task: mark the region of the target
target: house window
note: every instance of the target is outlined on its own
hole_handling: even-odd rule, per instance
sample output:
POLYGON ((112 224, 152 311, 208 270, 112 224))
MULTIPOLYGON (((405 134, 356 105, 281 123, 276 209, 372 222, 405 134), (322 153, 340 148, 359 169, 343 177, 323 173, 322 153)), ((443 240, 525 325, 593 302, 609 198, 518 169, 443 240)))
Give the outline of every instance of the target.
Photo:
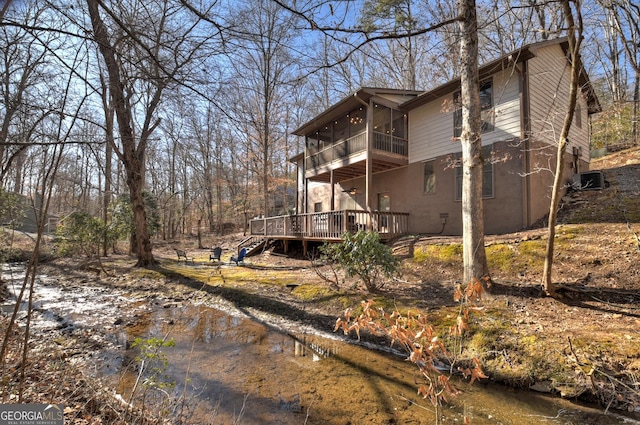
POLYGON ((353 111, 348 115, 349 121, 349 125, 350 137, 351 137, 365 131, 366 127, 366 111, 362 106, 358 109, 353 111))
POLYGON ((581 107, 579 103, 576 103, 574 114, 574 122, 577 128, 582 128, 582 116, 581 107))
MULTIPOLYGON (((494 122, 492 86, 492 80, 490 79, 480 83, 480 94, 481 116, 482 121, 481 128, 481 133, 489 132, 494 130, 494 122)), ((456 107, 454 114, 454 137, 458 139, 461 135, 462 123, 461 92, 458 91, 454 93, 454 103, 456 107)))
MULTIPOLYGON (((484 160, 483 173, 483 198, 491 198, 494 196, 493 173, 493 162, 491 161, 492 153, 492 145, 482 147, 482 152, 484 160)), ((455 169, 455 200, 459 202, 462 198, 462 187, 463 169, 461 161, 461 155, 459 152, 455 158, 459 164, 455 169)))
POLYGON ((432 160, 424 162, 423 175, 423 193, 426 194, 435 193, 436 185, 435 164, 435 160, 432 160))
POLYGON ((387 212, 391 211, 390 204, 390 194, 387 192, 383 193, 379 193, 378 196, 378 210, 380 211, 387 212))
POLYGON ((333 140, 333 124, 329 123, 321 128, 317 133, 318 146, 319 152, 326 148, 330 146, 333 140))
POLYGON ((406 121, 406 115, 401 112, 396 110, 392 110, 392 127, 391 131, 392 135, 402 139, 407 139, 406 132, 407 134, 406 121))
POLYGON ((379 133, 386 134, 391 134, 392 126, 392 110, 384 105, 378 104, 373 104, 373 125, 374 131, 379 133))
POLYGON ((322 212, 322 202, 317 202, 315 203, 314 204, 314 212, 322 212))

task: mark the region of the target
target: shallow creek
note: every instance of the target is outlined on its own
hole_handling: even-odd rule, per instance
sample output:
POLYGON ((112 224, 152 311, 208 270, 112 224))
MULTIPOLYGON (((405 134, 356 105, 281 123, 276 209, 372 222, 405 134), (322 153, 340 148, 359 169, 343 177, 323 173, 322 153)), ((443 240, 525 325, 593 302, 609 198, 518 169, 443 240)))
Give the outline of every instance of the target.
MULTIPOLYGON (((95 341, 96 350, 81 359, 127 400, 138 378, 140 367, 139 350, 131 347, 135 338, 164 338, 175 342, 175 346, 162 348, 157 379, 148 392, 148 400, 160 400, 166 415, 183 418, 184 423, 246 424, 436 424, 434 408, 415 393, 419 377, 414 366, 393 353, 378 351, 348 343, 332 333, 323 335, 303 329, 278 325, 278 329, 255 320, 251 312, 235 310, 232 306, 200 304, 141 298, 88 284, 71 288, 60 288, 44 280, 36 286, 37 331, 44 335, 75 334, 81 333, 95 341), (161 364, 166 359, 166 370, 161 364)), ((529 391, 514 391, 498 385, 470 384, 460 380, 455 383, 461 394, 441 409, 440 424, 463 424, 465 415, 475 424, 640 424, 617 413, 604 414, 601 410, 529 391)), ((18 278, 20 273, 5 273, 3 279, 18 278)), ((155 365, 147 358, 148 371, 155 365)), ((145 388, 139 380, 138 394, 145 388)))

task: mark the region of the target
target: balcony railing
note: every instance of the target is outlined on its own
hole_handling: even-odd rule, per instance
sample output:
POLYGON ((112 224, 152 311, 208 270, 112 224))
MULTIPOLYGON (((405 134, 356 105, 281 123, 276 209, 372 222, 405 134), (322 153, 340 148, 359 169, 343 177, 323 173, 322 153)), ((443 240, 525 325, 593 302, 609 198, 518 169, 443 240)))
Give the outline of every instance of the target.
POLYGON ((408 141, 405 139, 390 135, 377 132, 373 132, 374 138, 373 149, 376 150, 395 154, 403 156, 408 156, 408 141))
POLYGON ((280 216, 254 219, 250 221, 250 231, 252 236, 259 236, 271 238, 294 239, 327 240, 337 241, 342 239, 342 235, 346 232, 356 232, 360 230, 370 230, 378 232, 382 240, 408 233, 408 213, 388 212, 370 212, 359 210, 342 210, 336 211, 280 216))
MULTIPOLYGON (((366 132, 362 132, 345 140, 330 145, 316 152, 308 151, 306 157, 306 169, 312 169, 329 164, 335 160, 346 159, 353 155, 366 151, 367 146, 366 139, 366 132)), ((408 140, 391 135, 375 132, 372 147, 373 150, 404 156, 408 156, 408 140)))

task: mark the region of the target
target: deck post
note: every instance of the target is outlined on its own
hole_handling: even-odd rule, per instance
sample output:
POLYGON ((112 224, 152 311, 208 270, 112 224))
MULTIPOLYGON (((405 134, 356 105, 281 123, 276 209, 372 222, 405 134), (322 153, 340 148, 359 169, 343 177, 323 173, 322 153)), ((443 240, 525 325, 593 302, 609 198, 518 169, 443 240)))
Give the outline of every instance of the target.
POLYGON ((334 211, 335 209, 335 189, 334 174, 334 170, 332 169, 331 168, 330 175, 331 196, 330 201, 330 211, 334 211))

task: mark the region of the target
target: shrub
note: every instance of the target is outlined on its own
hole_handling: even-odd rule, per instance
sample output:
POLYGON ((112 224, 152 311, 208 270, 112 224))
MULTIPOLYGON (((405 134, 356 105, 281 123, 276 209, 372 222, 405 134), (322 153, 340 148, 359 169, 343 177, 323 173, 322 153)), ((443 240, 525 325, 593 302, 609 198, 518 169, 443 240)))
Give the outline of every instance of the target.
POLYGON ((98 254, 103 235, 106 228, 101 220, 92 216, 86 212, 75 212, 65 218, 56 231, 57 241, 57 247, 60 255, 69 256, 79 254, 84 254, 91 257, 98 254))
POLYGON ((342 243, 326 244, 321 247, 321 251, 325 260, 336 262, 348 277, 358 276, 365 285, 368 291, 375 292, 383 287, 386 279, 392 278, 398 274, 399 259, 393 256, 391 248, 381 242, 377 233, 368 231, 359 231, 355 233, 344 233, 342 243))

